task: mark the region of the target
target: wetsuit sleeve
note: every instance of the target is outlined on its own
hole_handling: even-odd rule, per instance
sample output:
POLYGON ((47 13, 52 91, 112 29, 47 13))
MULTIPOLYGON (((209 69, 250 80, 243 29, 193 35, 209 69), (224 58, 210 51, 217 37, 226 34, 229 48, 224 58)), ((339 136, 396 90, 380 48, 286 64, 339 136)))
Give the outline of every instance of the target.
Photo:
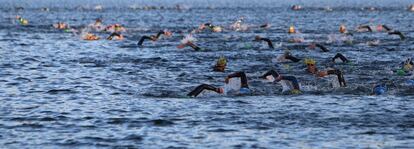
POLYGON ((198 86, 197 86, 194 90, 187 94, 187 96, 192 96, 196 97, 204 90, 209 90, 214 91, 218 93, 219 93, 219 88, 217 88, 211 85, 206 84, 202 84, 198 86))
POLYGON ((390 31, 392 29, 388 27, 389 26, 383 25, 381 26, 385 29, 387 30, 385 31, 390 31))
POLYGON ((146 39, 152 39, 148 36, 142 36, 138 43, 139 46, 141 46, 146 39))
POLYGON ((295 89, 300 90, 299 84, 296 78, 297 77, 291 76, 282 76, 281 80, 286 80, 291 82, 294 88, 295 89))
POLYGON ((238 72, 228 75, 227 77, 229 78, 240 77, 241 81, 241 87, 245 87, 248 88, 248 84, 246 75, 245 73, 241 71, 242 72, 238 72))
POLYGON ((344 62, 349 62, 349 61, 345 56, 340 53, 337 53, 333 58, 332 60, 335 61, 335 59, 339 58, 344 62))
POLYGON ((320 48, 323 52, 329 52, 329 50, 327 48, 320 44, 316 44, 316 46, 320 48))
POLYGON ((343 74, 340 70, 336 70, 336 69, 334 70, 328 70, 327 73, 329 75, 337 75, 338 81, 341 87, 345 87, 346 85, 346 84, 343 74))
POLYGON ((295 57, 290 55, 286 55, 285 58, 290 60, 294 62, 299 62, 301 59, 295 57))
POLYGON ((274 47, 271 40, 267 38, 263 38, 260 40, 266 41, 269 47, 273 49, 274 49, 274 47))
POLYGON ((187 45, 191 47, 196 51, 202 50, 201 49, 201 48, 194 44, 190 42, 189 41, 186 45, 187 45))
POLYGON ((372 32, 373 31, 370 26, 366 25, 361 26, 358 28, 362 29, 365 28, 369 30, 369 32, 372 32))
POLYGON ((161 30, 162 31, 159 31, 155 37, 157 40, 162 34, 166 33, 165 32, 161 30))
POLYGON ((115 32, 113 33, 109 36, 106 38, 109 40, 113 40, 111 39, 115 36, 120 36, 120 34, 115 32))
POLYGON ((266 76, 272 75, 274 79, 275 78, 276 80, 277 76, 278 78, 280 74, 274 70, 269 70, 269 71, 265 73, 265 74, 260 77, 264 78, 268 77, 266 76))

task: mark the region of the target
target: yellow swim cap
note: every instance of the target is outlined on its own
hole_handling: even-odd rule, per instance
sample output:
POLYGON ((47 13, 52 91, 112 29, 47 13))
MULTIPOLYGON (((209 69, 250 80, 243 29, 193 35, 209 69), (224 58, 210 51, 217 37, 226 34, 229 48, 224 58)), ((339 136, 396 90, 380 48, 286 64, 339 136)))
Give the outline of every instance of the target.
POLYGON ((305 61, 304 59, 305 64, 315 64, 317 62, 315 60, 306 58, 305 61))
POLYGON ((228 63, 227 62, 226 58, 222 56, 222 57, 219 58, 217 62, 217 65, 220 66, 224 66, 228 63))
POLYGON ((413 70, 413 65, 412 65, 408 63, 409 64, 405 64, 403 68, 405 71, 409 71, 413 70))

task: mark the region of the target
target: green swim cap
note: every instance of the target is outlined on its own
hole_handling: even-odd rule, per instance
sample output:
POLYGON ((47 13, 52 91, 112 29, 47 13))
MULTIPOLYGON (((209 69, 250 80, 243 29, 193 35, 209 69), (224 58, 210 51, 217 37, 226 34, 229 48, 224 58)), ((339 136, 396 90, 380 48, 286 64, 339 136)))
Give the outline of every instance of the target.
POLYGON ((292 95, 293 94, 300 94, 302 92, 299 90, 295 89, 290 91, 292 95))
POLYGON ((405 71, 401 69, 397 70, 396 74, 399 76, 404 76, 405 75, 405 71))

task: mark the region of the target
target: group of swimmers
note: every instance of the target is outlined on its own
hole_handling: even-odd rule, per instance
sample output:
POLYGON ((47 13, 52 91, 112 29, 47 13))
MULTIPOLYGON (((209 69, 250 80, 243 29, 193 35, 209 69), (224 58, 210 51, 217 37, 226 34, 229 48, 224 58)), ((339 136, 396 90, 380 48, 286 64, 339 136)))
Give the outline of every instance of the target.
MULTIPOLYGON (((126 31, 126 28, 119 24, 104 26, 101 19, 96 19, 94 23, 88 26, 88 30, 86 31, 73 29, 68 24, 61 22, 52 25, 54 28, 68 32, 81 32, 82 39, 87 40, 100 40, 100 37, 90 32, 90 30, 110 33, 106 40, 124 40, 122 33, 126 31)), ((343 71, 339 69, 332 68, 320 69, 317 68, 315 59, 306 58, 302 59, 294 56, 287 50, 285 53, 277 57, 277 62, 299 62, 303 60, 306 65, 306 70, 308 73, 317 77, 325 77, 331 75, 336 76, 340 87, 347 87, 343 71)), ((248 83, 248 79, 246 73, 242 71, 239 72, 231 73, 224 79, 225 84, 229 84, 230 80, 237 78, 240 79, 240 86, 236 89, 230 90, 207 84, 202 84, 198 86, 187 95, 195 98, 196 97, 206 90, 212 91, 221 94, 236 93, 234 94, 243 95, 250 94, 253 92, 248 83)), ((279 82, 284 88, 282 92, 289 94, 298 94, 302 93, 299 81, 295 76, 289 75, 282 75, 275 70, 270 70, 258 78, 275 82, 279 82)), ((222 32, 225 28, 209 23, 203 23, 197 28, 193 30, 183 38, 177 48, 181 48, 190 47, 197 51, 203 50, 193 42, 197 40, 192 35, 207 30, 214 33, 217 32, 222 32)), ((381 32, 385 31, 390 35, 398 35, 402 41, 406 39, 403 33, 397 30, 394 30, 385 25, 381 24, 376 26, 364 25, 357 26, 356 32, 381 32)), ((145 40, 158 41, 162 35, 166 37, 172 36, 172 32, 167 30, 161 30, 155 35, 144 35, 138 40, 137 45, 140 47, 144 46, 145 40)), ((402 63, 400 69, 396 70, 397 74, 403 75, 412 73, 414 64, 411 58, 409 58, 402 63)), ((245 30, 253 27, 243 24, 244 16, 231 24, 230 29, 237 31, 245 30)), ((220 57, 212 70, 219 72, 224 72, 227 65, 227 59, 224 57, 220 57)), ((380 83, 372 88, 372 94, 378 95, 383 94, 387 91, 387 87, 386 83, 380 83)), ((266 42, 269 48, 274 49, 275 47, 270 39, 256 35, 252 41, 259 42, 266 42)), ((348 63, 351 61, 342 54, 338 52, 332 59, 333 63, 340 61, 343 63, 348 63)), ((309 49, 320 48, 322 52, 330 52, 322 43, 309 43, 309 49)), ((340 25, 339 32, 347 36, 353 36, 353 33, 347 30, 345 25, 340 25)), ((19 16, 15 17, 20 25, 28 25, 29 21, 19 16)), ((300 34, 295 28, 294 26, 290 26, 287 33, 292 34, 300 34)), ((296 38, 296 37, 288 41, 295 42, 303 42, 303 38, 296 38)), ((270 23, 267 23, 256 27, 265 29, 270 27, 270 23)), ((303 8, 300 6, 293 6, 292 10, 299 10, 303 8)))

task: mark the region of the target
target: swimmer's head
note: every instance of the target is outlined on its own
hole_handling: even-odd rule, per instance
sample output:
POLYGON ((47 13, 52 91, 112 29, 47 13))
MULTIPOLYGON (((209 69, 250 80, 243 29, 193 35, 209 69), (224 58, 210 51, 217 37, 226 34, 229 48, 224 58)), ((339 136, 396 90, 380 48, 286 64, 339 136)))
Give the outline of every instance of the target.
POLYGON ((293 25, 289 27, 289 29, 288 33, 293 34, 291 33, 296 33, 294 26, 293 25))
POLYGON ((341 24, 339 29, 340 33, 346 33, 347 30, 346 29, 345 25, 341 24))
POLYGON ((378 85, 373 88, 373 92, 375 95, 379 95, 384 94, 387 90, 387 88, 385 84, 382 84, 378 85))
POLYGON ((414 64, 414 63, 413 63, 411 58, 408 58, 405 62, 404 60, 403 66, 403 70, 407 72, 410 71, 412 71, 414 68, 413 69, 414 65, 413 67, 414 64))
POLYGON ((300 5, 294 5, 290 8, 293 10, 301 10, 302 8, 302 6, 300 5))
POLYGON ((172 32, 167 30, 164 30, 164 36, 170 37, 172 34, 172 32))
POLYGON ((261 36, 257 35, 256 34, 254 41, 260 41, 262 39, 261 36))

